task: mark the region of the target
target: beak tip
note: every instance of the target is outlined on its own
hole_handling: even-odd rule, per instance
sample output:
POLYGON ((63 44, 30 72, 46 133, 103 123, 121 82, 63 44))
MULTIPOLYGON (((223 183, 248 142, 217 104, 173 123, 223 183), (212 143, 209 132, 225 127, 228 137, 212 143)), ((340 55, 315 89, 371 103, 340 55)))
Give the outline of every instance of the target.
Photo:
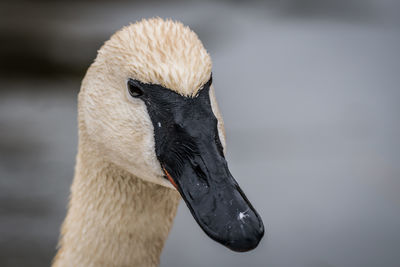
POLYGON ((239 239, 228 241, 226 244, 227 247, 232 250, 236 252, 246 252, 255 249, 259 244, 264 235, 264 230, 263 226, 258 229, 254 231, 251 235, 248 235, 239 239))

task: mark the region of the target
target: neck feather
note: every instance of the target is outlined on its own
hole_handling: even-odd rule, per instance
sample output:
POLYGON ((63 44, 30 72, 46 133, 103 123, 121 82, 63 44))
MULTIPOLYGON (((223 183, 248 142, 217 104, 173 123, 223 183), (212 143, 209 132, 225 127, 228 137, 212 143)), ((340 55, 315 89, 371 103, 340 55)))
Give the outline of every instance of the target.
POLYGON ((67 215, 62 227, 59 249, 52 266, 158 266, 161 252, 175 216, 180 197, 178 193, 171 189, 147 182, 132 175, 111 163, 103 161, 89 145, 85 146, 81 137, 78 153, 74 179, 71 189, 70 201, 67 215))

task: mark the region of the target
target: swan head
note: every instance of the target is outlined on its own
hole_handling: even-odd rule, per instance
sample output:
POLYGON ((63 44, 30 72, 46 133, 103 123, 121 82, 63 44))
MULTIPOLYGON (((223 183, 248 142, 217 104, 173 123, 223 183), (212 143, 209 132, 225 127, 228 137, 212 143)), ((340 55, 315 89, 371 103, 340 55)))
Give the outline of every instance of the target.
POLYGON ((222 118, 218 109, 213 89, 211 70, 212 65, 210 57, 195 33, 178 22, 158 18, 144 20, 123 28, 112 36, 101 48, 96 59, 86 74, 79 97, 79 112, 80 122, 92 144, 96 149, 101 151, 101 157, 141 179, 177 190, 182 196, 195 219, 208 236, 235 251, 247 251, 256 247, 263 236, 264 230, 261 218, 249 202, 230 173, 224 156, 225 138, 222 118))

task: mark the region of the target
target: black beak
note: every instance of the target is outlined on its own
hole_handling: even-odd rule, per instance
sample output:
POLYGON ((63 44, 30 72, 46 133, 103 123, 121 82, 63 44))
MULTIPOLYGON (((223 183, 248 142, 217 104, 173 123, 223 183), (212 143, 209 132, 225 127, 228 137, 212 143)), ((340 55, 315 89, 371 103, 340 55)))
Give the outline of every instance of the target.
POLYGON ((134 86, 139 86, 143 92, 141 98, 145 103, 154 127, 155 146, 156 154, 166 176, 180 193, 198 224, 209 237, 235 251, 243 252, 253 249, 257 246, 264 234, 264 228, 261 218, 248 200, 231 174, 228 168, 220 141, 217 126, 217 121, 212 110, 209 95, 210 80, 203 87, 196 97, 185 97, 159 85, 145 84, 133 80, 134 86))
POLYGON ((225 159, 221 156, 214 157, 207 153, 195 155, 189 160, 185 161, 180 174, 174 177, 169 173, 177 173, 166 165, 163 167, 165 173, 168 178, 176 187, 182 196, 196 221, 208 236, 232 250, 240 252, 248 251, 257 247, 264 233, 264 229, 262 221, 260 217, 246 197, 229 171, 225 159))

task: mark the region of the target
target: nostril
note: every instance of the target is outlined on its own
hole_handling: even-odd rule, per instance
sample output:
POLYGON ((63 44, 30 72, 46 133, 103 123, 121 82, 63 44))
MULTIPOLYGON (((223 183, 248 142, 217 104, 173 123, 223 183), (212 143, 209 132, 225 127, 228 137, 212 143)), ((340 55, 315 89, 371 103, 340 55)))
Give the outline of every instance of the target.
POLYGON ((209 181, 208 181, 206 173, 202 170, 201 166, 195 162, 192 166, 193 169, 199 179, 209 187, 209 181))

